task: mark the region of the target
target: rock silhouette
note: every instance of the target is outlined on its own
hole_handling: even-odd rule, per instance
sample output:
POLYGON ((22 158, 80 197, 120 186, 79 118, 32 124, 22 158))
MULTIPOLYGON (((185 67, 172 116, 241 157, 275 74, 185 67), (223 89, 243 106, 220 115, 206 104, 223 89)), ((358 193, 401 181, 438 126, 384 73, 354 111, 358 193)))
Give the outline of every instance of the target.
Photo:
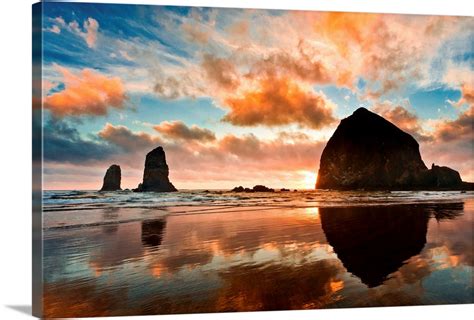
POLYGON ((144 171, 143 182, 133 191, 140 192, 173 192, 177 190, 169 180, 169 169, 166 160, 165 152, 161 146, 159 146, 147 154, 145 162, 145 167, 144 171))
POLYGON ((121 170, 120 166, 114 164, 110 166, 106 172, 105 177, 104 175, 103 185, 100 191, 114 191, 121 190, 121 170))
POLYGON ((342 120, 323 151, 321 158, 316 188, 346 190, 355 189, 384 190, 388 189, 399 190, 428 189, 455 189, 472 188, 472 184, 463 183, 458 172, 452 169, 433 165, 431 171, 426 167, 420 155, 418 143, 413 137, 382 117, 364 108, 359 108, 350 116, 342 120))
POLYGON ((440 188, 448 188, 451 186, 457 186, 463 183, 459 173, 456 171, 450 168, 442 166, 437 166, 433 163, 431 169, 426 179, 428 179, 427 184, 440 188))

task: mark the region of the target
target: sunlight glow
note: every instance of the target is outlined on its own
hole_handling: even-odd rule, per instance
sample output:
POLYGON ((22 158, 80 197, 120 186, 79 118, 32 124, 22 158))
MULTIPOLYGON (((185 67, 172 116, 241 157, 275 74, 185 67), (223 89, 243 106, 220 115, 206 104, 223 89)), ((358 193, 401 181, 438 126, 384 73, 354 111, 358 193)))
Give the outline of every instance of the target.
POLYGON ((318 175, 314 172, 308 171, 302 171, 303 178, 303 182, 304 188, 309 189, 314 189, 315 187, 317 176, 318 175))

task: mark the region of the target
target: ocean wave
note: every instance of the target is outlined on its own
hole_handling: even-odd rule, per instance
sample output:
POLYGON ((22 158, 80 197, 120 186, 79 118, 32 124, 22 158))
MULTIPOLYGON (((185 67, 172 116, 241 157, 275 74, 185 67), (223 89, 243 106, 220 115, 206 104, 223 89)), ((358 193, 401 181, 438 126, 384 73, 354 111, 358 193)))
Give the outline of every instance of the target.
POLYGON ((88 210, 98 208, 157 208, 187 206, 212 206, 217 205, 250 206, 286 205, 295 206, 329 206, 374 205, 405 203, 424 203, 432 201, 452 201, 474 198, 474 192, 446 191, 395 191, 373 192, 347 191, 305 190, 294 192, 255 193, 238 193, 220 190, 212 191, 186 190, 172 193, 137 193, 129 191, 108 192, 86 191, 45 191, 43 198, 43 208, 45 212, 53 211, 88 210))

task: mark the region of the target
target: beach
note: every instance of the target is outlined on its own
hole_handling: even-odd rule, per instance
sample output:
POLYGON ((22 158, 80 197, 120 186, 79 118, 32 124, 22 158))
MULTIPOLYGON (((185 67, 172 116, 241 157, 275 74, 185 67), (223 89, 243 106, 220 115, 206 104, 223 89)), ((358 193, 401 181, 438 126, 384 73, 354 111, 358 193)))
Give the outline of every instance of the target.
POLYGON ((311 191, 260 193, 235 193, 223 191, 186 190, 175 193, 151 193, 75 191, 45 191, 43 219, 44 245, 44 309, 46 317, 65 317, 163 314, 209 312, 281 310, 350 307, 473 303, 473 234, 474 192, 347 192, 311 191))

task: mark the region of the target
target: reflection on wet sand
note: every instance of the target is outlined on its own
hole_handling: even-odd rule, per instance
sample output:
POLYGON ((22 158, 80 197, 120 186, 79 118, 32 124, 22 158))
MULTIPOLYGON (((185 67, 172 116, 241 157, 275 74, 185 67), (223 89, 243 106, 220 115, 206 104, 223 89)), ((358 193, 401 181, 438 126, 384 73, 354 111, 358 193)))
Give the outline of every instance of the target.
POLYGON ((472 286, 467 279, 472 276, 472 247, 472 210, 466 211, 463 203, 436 205, 417 205, 335 208, 286 208, 198 214, 173 215, 163 218, 70 230, 50 230, 45 241, 45 264, 50 272, 45 275, 45 309, 47 317, 107 316, 120 315, 262 310, 276 310, 379 305, 397 305, 472 302, 472 286))
POLYGON ((142 222, 141 227, 141 236, 142 244, 147 247, 158 249, 162 242, 163 234, 164 230, 166 226, 166 220, 162 219, 156 219, 152 220, 146 220, 142 222))
POLYGON ((392 206, 388 207, 342 208, 320 208, 320 214, 322 227, 329 243, 348 271, 358 277, 369 287, 381 285, 388 275, 398 270, 402 265, 404 261, 415 255, 419 254, 426 242, 426 237, 429 215, 423 208, 414 206, 409 209, 399 206, 392 206))

